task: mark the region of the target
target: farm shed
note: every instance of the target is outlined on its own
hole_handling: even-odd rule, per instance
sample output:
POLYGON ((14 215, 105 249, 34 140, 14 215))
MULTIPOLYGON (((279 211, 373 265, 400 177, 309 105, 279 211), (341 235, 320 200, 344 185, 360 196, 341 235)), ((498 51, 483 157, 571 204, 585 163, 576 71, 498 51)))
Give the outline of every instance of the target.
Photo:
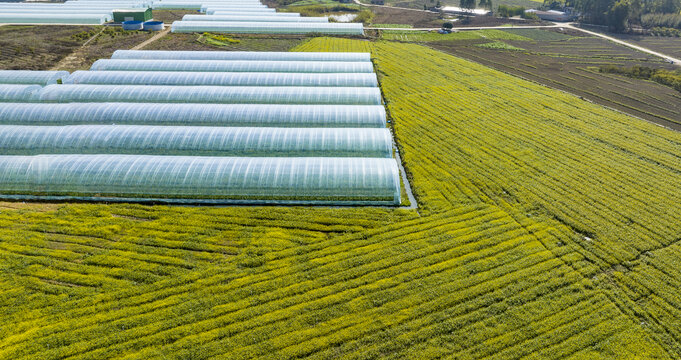
POLYGON ((359 23, 276 23, 258 23, 195 21, 177 21, 172 24, 172 32, 177 33, 189 33, 202 32, 225 33, 246 34, 250 33, 263 34, 303 34, 314 33, 344 35, 363 35, 363 24, 359 23))
POLYGON ((311 86, 366 87, 375 87, 379 85, 375 73, 270 73, 222 72, 218 73, 212 72, 177 72, 155 71, 77 71, 64 81, 65 84, 85 84, 148 85, 181 85, 248 86, 311 86))
POLYGON ((258 52, 236 51, 175 51, 153 50, 116 50, 111 57, 113 59, 151 59, 174 60, 244 60, 267 61, 346 61, 353 62, 370 61, 370 53, 344 52, 258 52))
POLYGON ((157 126, 119 125, 31 126, 0 125, 0 153, 7 155, 71 154, 135 154, 158 155, 226 156, 315 157, 371 157, 392 158, 392 138, 388 129, 346 128, 295 128, 247 127, 157 126))
POLYGON ((270 72, 293 73, 373 73, 373 64, 369 62, 353 62, 347 61, 343 62, 331 61, 260 61, 238 60, 172 60, 130 59, 101 59, 94 62, 90 69, 99 71, 114 70, 139 71, 178 71, 201 72, 270 72))
POLYGON ((65 71, 42 71, 20 70, 0 70, 0 84, 32 84, 41 85, 56 84, 59 80, 63 80, 69 76, 69 72, 65 71))
POLYGON ((0 106, 0 124, 27 125, 121 124, 156 125, 215 126, 291 127, 378 128, 386 128, 386 110, 380 105, 282 105, 242 104, 171 104, 149 103, 105 103, 6 103, 0 106))
POLYGON ((140 21, 144 22, 152 19, 152 10, 149 8, 138 8, 136 9, 116 9, 112 11, 113 17, 113 22, 134 21, 140 21))
POLYGON ((364 87, 281 87, 233 86, 173 86, 151 85, 49 85, 34 93, 30 101, 39 102, 131 102, 176 103, 269 104, 326 104, 349 105, 378 105, 382 103, 380 90, 376 88, 364 87))
POLYGON ((168 156, 138 155, 100 155, 74 155, 0 156, 0 196, 4 198, 21 199, 41 199, 128 200, 160 200, 172 202, 319 204, 395 205, 400 203, 400 180, 397 165, 394 159, 378 158, 357 158, 320 157, 303 158, 168 156))

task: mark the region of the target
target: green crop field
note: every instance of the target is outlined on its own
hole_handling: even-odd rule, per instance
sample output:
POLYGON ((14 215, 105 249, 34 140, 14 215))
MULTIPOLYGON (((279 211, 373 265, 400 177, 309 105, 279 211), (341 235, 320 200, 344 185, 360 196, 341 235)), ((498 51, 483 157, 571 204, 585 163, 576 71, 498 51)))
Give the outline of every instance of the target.
POLYGON ((259 207, 178 207, 127 205, 2 203, 0 210, 0 358, 14 359, 109 358, 245 359, 250 358, 487 358, 660 359, 681 357, 680 243, 681 135, 580 99, 417 44, 326 38, 314 38, 295 47, 294 51, 372 51, 400 152, 419 205, 418 209, 259 207))

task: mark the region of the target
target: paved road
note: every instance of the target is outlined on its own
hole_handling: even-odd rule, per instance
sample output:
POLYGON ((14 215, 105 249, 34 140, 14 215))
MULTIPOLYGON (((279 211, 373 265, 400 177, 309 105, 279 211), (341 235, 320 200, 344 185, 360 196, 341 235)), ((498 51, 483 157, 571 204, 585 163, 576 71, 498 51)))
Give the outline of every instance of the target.
POLYGON ((632 48, 636 50, 660 57, 667 61, 672 63, 678 66, 681 66, 681 59, 674 58, 665 54, 659 53, 643 47, 609 36, 604 34, 583 29, 575 26, 571 23, 566 24, 561 24, 561 26, 572 29, 577 30, 589 34, 593 36, 597 36, 618 44, 632 48))

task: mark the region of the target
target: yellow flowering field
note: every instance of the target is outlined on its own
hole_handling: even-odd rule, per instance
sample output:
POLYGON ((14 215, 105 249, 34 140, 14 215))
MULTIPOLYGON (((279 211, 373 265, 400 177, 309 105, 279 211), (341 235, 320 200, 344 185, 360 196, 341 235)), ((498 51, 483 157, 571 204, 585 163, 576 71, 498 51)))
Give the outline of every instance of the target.
POLYGON ((419 45, 317 37, 297 47, 295 51, 371 51, 402 157, 418 202, 418 208, 183 207, 89 204, 0 204, 0 358, 19 359, 175 358, 179 359, 396 358, 531 358, 616 359, 681 357, 681 268, 679 264, 681 229, 681 135, 561 93, 419 45))

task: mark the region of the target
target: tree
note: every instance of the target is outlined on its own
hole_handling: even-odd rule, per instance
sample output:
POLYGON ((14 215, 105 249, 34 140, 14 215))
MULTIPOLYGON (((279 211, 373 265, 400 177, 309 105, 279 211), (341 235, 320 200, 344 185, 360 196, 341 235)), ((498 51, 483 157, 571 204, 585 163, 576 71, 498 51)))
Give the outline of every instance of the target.
POLYGON ((447 30, 451 30, 453 27, 453 23, 451 22, 445 22, 442 24, 442 28, 447 30))
POLYGON ((479 0, 479 6, 487 10, 492 10, 493 7, 492 0, 479 0))
POLYGON ((609 9, 606 15, 609 28, 613 31, 618 32, 623 32, 627 27, 627 21, 629 17, 631 5, 629 0, 619 0, 609 9))
POLYGON ((460 8, 467 10, 470 10, 475 8, 476 4, 476 0, 460 0, 460 8))

